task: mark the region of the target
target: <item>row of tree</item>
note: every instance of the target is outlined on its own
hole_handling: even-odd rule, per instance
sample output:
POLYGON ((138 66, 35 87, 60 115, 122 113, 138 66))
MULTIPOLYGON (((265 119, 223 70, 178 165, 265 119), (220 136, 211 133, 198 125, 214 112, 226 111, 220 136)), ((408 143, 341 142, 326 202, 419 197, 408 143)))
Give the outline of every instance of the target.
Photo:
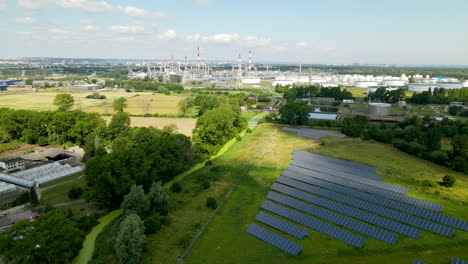
POLYGON ((395 103, 401 101, 405 99, 405 91, 402 89, 392 90, 388 90, 384 87, 380 87, 374 92, 369 92, 368 95, 368 99, 372 101, 376 101, 388 103, 395 103))
POLYGON ((468 122, 459 120, 453 121, 445 118, 440 123, 429 117, 421 118, 416 116, 406 119, 395 126, 389 126, 382 123, 380 125, 369 123, 367 117, 363 116, 358 116, 354 117, 346 117, 343 121, 342 128, 342 132, 348 136, 359 137, 366 139, 373 139, 384 143, 391 144, 401 150, 410 154, 450 168, 457 171, 468 173, 468 122), (445 145, 441 144, 445 141, 445 145))
POLYGON ((425 91, 420 93, 414 93, 409 101, 416 104, 448 104, 451 102, 456 101, 468 103, 468 89, 450 89, 436 88, 433 90, 429 89, 429 91, 425 91))
POLYGON ((351 99, 353 98, 352 94, 348 91, 339 87, 325 88, 320 85, 298 86, 291 86, 293 87, 287 86, 285 87, 277 85, 275 88, 277 92, 283 92, 283 98, 289 101, 293 101, 297 99, 317 97, 327 97, 337 99, 335 100, 351 99))
POLYGON ((106 80, 105 87, 117 87, 122 88, 129 89, 153 91, 161 92, 172 91, 183 91, 184 89, 183 85, 172 83, 158 82, 139 80, 106 80))

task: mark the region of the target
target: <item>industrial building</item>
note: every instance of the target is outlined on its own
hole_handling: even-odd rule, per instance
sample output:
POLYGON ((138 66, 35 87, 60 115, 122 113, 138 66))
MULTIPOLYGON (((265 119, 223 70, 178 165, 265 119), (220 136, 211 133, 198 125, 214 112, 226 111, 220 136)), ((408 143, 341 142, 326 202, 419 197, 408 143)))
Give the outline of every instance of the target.
POLYGON ((385 103, 369 103, 368 105, 368 109, 369 115, 382 116, 386 116, 390 115, 391 111, 391 104, 385 103))
POLYGON ((25 168, 25 164, 23 159, 21 158, 11 158, 13 159, 8 159, 0 160, 0 167, 2 170, 0 171, 7 172, 8 172, 16 170, 24 170, 25 168))
POLYGON ((6 91, 8 88, 8 86, 17 85, 24 85, 24 81, 22 80, 0 80, 0 91, 6 91))
POLYGON ((408 85, 408 91, 418 92, 429 91, 429 89, 434 90, 435 88, 454 89, 462 89, 464 85, 460 82, 431 82, 429 83, 412 83, 408 85))

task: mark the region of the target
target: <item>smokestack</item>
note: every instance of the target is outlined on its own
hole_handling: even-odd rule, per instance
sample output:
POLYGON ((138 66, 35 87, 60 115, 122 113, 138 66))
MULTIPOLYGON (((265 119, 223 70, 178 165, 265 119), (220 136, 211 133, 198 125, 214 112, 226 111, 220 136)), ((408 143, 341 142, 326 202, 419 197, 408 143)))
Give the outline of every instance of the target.
POLYGON ((199 46, 197 46, 197 69, 200 70, 200 55, 199 46))
POLYGON ((249 60, 248 71, 251 72, 252 68, 252 57, 251 50, 249 50, 249 60))

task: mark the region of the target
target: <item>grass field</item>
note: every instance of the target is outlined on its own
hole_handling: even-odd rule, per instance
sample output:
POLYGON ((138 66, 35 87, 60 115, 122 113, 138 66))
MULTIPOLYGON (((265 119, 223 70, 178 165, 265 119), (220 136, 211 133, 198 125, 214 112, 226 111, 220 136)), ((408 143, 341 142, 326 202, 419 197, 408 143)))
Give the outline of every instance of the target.
POLYGON ((41 195, 41 201, 40 199, 41 204, 47 204, 52 205, 60 203, 62 203, 70 201, 68 197, 68 192, 71 188, 76 187, 80 187, 84 190, 86 187, 86 183, 84 178, 79 179, 64 183, 55 187, 53 187, 42 192, 41 195))
MULTIPOLYGON (((193 237, 196 230, 207 216, 203 203, 206 196, 222 197, 225 189, 232 185, 233 177, 240 175, 241 169, 247 165, 246 156, 253 160, 252 166, 208 228, 185 259, 185 263, 366 263, 411 263, 416 259, 429 263, 449 263, 452 256, 468 259, 468 234, 459 230, 455 231, 454 237, 450 239, 424 231, 418 240, 400 236, 395 247, 367 237, 365 248, 357 249, 313 230, 311 236, 301 241, 285 235, 304 246, 300 256, 293 257, 245 233, 246 228, 252 222, 270 186, 289 162, 291 150, 297 148, 335 157, 351 160, 378 167, 378 173, 384 174, 384 181, 410 187, 409 195, 438 203, 444 206, 444 214, 468 220, 467 176, 449 170, 403 153, 388 145, 355 139, 326 139, 324 147, 317 145, 314 141, 297 138, 279 130, 277 125, 263 124, 253 133, 223 156, 216 162, 225 169, 215 185, 228 185, 224 188, 217 188, 194 195, 187 191, 183 198, 176 197, 182 209, 173 213, 177 221, 154 238, 150 238, 150 252, 145 254, 144 263, 172 263, 177 253, 182 252, 184 236, 193 237), (433 188, 420 187, 415 180, 428 179, 439 180, 445 174, 457 175, 458 183, 454 188, 437 187, 433 188)), ((209 175, 209 170, 197 174, 209 175)), ((186 182, 192 182, 189 176, 186 182)), ((193 189, 193 183, 188 183, 193 189)))
MULTIPOLYGON (((131 127, 148 127, 153 126, 161 129, 165 126, 173 124, 177 126, 177 131, 182 134, 189 136, 192 136, 192 131, 195 127, 197 119, 193 118, 170 118, 160 117, 131 117, 131 127)), ((111 118, 110 116, 103 116, 102 118, 106 120, 106 122, 110 122, 111 118)))

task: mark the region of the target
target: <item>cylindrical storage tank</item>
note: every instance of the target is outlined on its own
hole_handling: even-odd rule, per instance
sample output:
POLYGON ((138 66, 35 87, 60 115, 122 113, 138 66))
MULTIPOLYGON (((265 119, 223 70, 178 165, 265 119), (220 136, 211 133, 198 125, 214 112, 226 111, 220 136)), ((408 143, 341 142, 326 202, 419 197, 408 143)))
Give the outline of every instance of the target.
POLYGON ((369 113, 370 115, 381 116, 386 116, 390 115, 391 109, 391 104, 383 103, 369 103, 368 108, 369 113))

